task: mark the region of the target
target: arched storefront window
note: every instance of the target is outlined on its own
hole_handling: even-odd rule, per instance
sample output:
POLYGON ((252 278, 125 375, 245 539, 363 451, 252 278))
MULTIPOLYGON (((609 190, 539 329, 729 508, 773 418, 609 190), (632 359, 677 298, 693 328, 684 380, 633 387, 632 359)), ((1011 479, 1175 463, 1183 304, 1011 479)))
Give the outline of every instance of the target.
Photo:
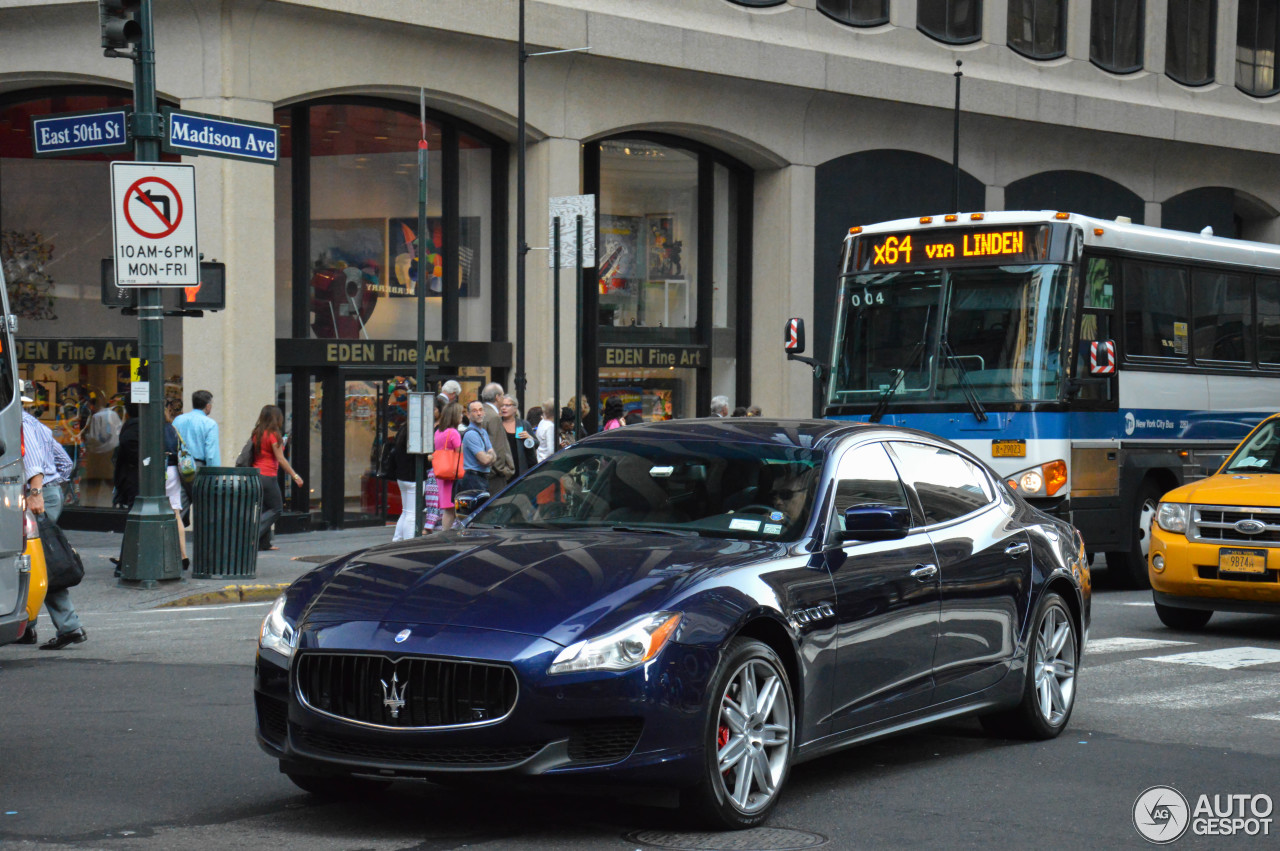
POLYGON ((1238 10, 1236 66, 1236 86, 1242 91, 1253 96, 1264 97, 1280 92, 1277 76, 1276 54, 1280 44, 1280 2, 1276 0, 1240 0, 1238 10))
POLYGON ((1090 60, 1099 67, 1114 73, 1131 73, 1141 69, 1143 60, 1143 27, 1144 5, 1143 0, 1092 0, 1090 47, 1090 60))
MULTIPOLYGON (((132 105, 132 93, 126 90, 95 85, 19 91, 0 96, 0 260, 4 265, 10 308, 19 321, 17 339, 20 377, 30 380, 34 401, 29 410, 47 424, 75 462, 74 487, 65 489, 66 522, 74 528, 83 523, 81 509, 112 509, 114 438, 85 430, 96 409, 119 411, 102 415, 102 422, 118 429, 129 388, 129 359, 137 356, 138 319, 102 305, 102 282, 113 256, 110 162, 133 160, 131 151, 42 158, 33 157, 32 119, 53 114, 104 110, 132 105)), ((167 389, 182 375, 182 320, 164 320, 165 361, 162 367, 167 389)), ((165 307, 176 307, 176 298, 166 294, 165 307)))
POLYGON ((889 19, 889 0, 817 0, 817 9, 839 22, 856 26, 874 26, 887 23, 889 19))
POLYGON ((917 7, 917 25, 920 30, 931 37, 946 43, 958 44, 976 41, 981 37, 982 0, 919 0, 917 7))
POLYGON ((1047 60, 1065 55, 1067 0, 1008 0, 1007 43, 1013 50, 1032 59, 1047 60))
POLYGON ((1166 48, 1166 73, 1171 79, 1189 86, 1199 86, 1213 82, 1216 33, 1217 5, 1216 0, 1169 0, 1168 8, 1166 48))
POLYGON ((308 489, 289 498, 294 510, 316 512, 329 525, 375 522, 398 512, 399 492, 374 474, 379 451, 403 424, 407 392, 416 376, 417 309, 419 286, 426 292, 427 389, 436 391, 445 380, 460 380, 463 399, 474 398, 486 379, 504 379, 511 358, 506 336, 506 169, 506 146, 495 138, 450 116, 428 112, 426 124, 427 223, 420 234, 418 148, 423 132, 416 104, 345 96, 277 109, 274 120, 281 125, 281 161, 276 173, 276 247, 277 401, 289 417, 294 465, 304 472, 308 489), (416 262, 421 239, 423 263, 416 262))
POLYGON ((622 396, 625 407, 650 420, 707 415, 711 396, 725 395, 736 404, 749 404, 749 336, 746 331, 749 306, 747 272, 750 247, 750 171, 724 155, 697 145, 662 136, 628 135, 586 145, 586 192, 599 196, 596 285, 588 295, 587 308, 597 318, 588 341, 587 361, 596 363, 586 381, 588 399, 595 399, 594 413, 610 395, 622 396))

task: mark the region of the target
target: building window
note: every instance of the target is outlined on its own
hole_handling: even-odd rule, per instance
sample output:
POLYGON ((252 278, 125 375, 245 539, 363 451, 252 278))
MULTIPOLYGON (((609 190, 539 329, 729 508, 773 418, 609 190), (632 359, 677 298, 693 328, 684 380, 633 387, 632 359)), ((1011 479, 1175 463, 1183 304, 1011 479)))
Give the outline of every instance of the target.
POLYGON ((620 396, 626 413, 649 420, 706 416, 712 396, 727 395, 732 407, 749 405, 749 286, 751 171, 711 149, 663 135, 633 134, 594 142, 585 148, 585 190, 599 198, 598 213, 596 286, 587 294, 586 307, 596 317, 584 336, 585 389, 597 415, 611 396, 620 396))
POLYGON ((1280 3, 1275 0, 1240 0, 1238 15, 1236 69, 1236 84, 1239 89, 1249 94, 1261 97, 1270 96, 1280 91, 1276 75, 1276 53, 1280 37, 1280 3))
POLYGON ((874 26, 887 23, 889 19, 888 0, 817 0, 817 9, 837 21, 855 26, 874 26))
POLYGON ((1167 24, 1166 73, 1171 79, 1189 86, 1198 86, 1210 83, 1214 80, 1214 47, 1216 35, 1217 0, 1169 0, 1167 24))
POLYGON ((956 44, 977 41, 981 36, 981 0, 919 0, 917 8, 918 28, 927 35, 940 41, 956 44))
POLYGON ((1114 73, 1131 73, 1141 69, 1143 60, 1143 27, 1144 5, 1142 0, 1092 0, 1090 59, 1098 67, 1114 73))
POLYGON ((414 296, 420 279, 425 281, 427 299, 426 338, 483 341, 492 340, 494 271, 493 145, 457 128, 444 116, 426 121, 428 204, 424 263, 420 273, 415 256, 418 225, 417 147, 423 129, 413 106, 350 99, 312 104, 300 110, 305 119, 307 187, 293 186, 293 158, 299 154, 301 134, 291 121, 300 108, 278 109, 275 120, 282 125, 281 165, 277 172, 277 336, 331 339, 415 339, 418 331, 414 296), (299 214, 308 220, 306 271, 296 269, 298 256, 290 260, 289 246, 302 235, 293 223, 299 214), (294 295, 305 274, 306 299, 294 295))
POLYGON ((1065 0, 1009 0, 1007 35, 1007 43, 1016 52, 1033 59, 1052 59, 1065 55, 1065 42, 1067 7, 1065 0))

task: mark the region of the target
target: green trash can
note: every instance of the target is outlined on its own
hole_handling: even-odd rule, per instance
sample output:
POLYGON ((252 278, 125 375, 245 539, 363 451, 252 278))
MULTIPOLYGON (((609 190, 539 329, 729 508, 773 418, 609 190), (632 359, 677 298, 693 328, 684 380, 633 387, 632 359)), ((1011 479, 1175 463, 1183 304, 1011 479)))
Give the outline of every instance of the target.
POLYGON ((256 574, 258 531, 262 494, 261 474, 253 467, 201 467, 193 483, 192 504, 194 535, 191 578, 253 578, 256 574))

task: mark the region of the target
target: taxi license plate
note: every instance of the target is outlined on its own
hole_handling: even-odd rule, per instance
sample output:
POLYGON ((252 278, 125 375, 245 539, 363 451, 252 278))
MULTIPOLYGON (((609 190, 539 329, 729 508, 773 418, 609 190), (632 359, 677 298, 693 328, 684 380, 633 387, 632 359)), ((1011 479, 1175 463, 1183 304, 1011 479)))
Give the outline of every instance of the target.
POLYGON ((1018 440, 993 440, 991 449, 992 457, 1026 457, 1026 440, 1016 439, 1018 440))
POLYGON ((1265 574, 1267 568, 1267 551, 1263 549, 1233 549, 1221 548, 1219 556, 1219 573, 1265 574))

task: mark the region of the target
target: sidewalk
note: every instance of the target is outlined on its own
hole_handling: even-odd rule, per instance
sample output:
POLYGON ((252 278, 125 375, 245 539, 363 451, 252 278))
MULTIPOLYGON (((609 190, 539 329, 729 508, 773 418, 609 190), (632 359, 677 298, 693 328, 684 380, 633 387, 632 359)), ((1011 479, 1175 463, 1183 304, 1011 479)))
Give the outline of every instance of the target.
MULTIPOLYGON (((80 611, 130 611, 172 605, 191 605, 273 599, 294 579, 331 557, 391 541, 394 525, 275 536, 276 551, 258 553, 256 576, 251 578, 192 579, 186 570, 180 580, 162 582, 158 588, 145 590, 120 585, 109 558, 118 558, 123 534, 110 532, 66 531, 70 544, 79 551, 85 566, 85 580, 71 590, 73 604, 80 611)), ((188 532, 187 541, 189 549, 193 546, 193 536, 188 532)))

